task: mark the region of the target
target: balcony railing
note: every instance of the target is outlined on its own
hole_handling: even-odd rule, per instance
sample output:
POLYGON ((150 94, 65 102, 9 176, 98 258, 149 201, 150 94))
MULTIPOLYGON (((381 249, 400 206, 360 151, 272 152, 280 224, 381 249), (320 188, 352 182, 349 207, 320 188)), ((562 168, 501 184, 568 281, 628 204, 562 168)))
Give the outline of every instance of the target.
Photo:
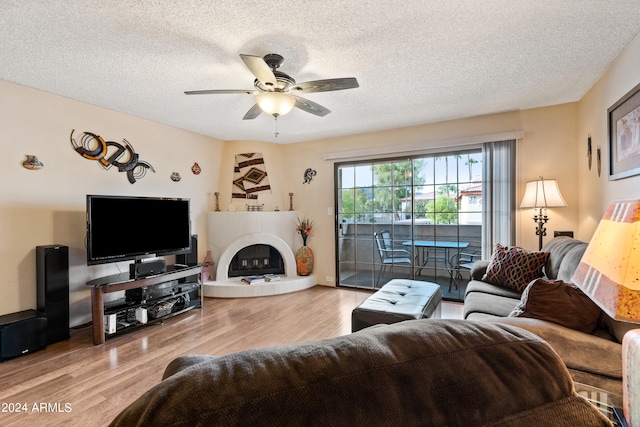
POLYGON ((426 223, 407 223, 401 222, 377 223, 342 223, 338 240, 339 285, 349 287, 368 289, 377 289, 393 278, 404 278, 434 282, 441 285, 444 298, 462 301, 469 277, 469 267, 472 262, 480 258, 481 238, 481 225, 434 225, 426 223), (386 253, 382 256, 373 234, 379 235, 384 229, 390 233, 385 243, 395 250, 397 255, 402 255, 401 250, 408 250, 410 262, 399 262, 382 261, 386 253))

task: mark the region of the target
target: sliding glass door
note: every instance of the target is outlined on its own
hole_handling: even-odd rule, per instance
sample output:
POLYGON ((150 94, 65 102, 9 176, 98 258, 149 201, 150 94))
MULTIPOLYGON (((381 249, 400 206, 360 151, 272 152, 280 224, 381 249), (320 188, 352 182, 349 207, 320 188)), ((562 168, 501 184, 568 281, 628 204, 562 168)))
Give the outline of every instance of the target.
POLYGON ((468 264, 480 252, 482 221, 482 149, 399 159, 335 164, 337 219, 338 223, 336 240, 338 286, 368 289, 377 289, 393 278, 404 278, 441 283, 445 299, 462 300, 468 275, 468 264))

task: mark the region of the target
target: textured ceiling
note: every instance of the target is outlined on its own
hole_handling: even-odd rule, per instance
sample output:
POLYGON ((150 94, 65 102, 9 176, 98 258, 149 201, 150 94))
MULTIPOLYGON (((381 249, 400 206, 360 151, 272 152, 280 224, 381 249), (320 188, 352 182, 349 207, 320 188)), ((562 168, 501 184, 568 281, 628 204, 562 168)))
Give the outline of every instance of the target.
POLYGON ((576 101, 598 80, 618 54, 640 32, 640 3, 636 0, 367 0, 290 0, 155 0, 123 1, 109 0, 2 0, 0 19, 0 79, 225 140, 256 140, 290 143, 576 101), (204 89, 252 89, 253 78, 238 54, 263 55, 274 52, 284 56, 285 62, 281 69, 299 81, 356 76, 361 87, 344 91, 306 94, 307 98, 330 109, 333 113, 321 118, 296 109, 278 120, 279 136, 274 137, 274 118, 263 114, 254 120, 241 120, 254 103, 253 96, 242 94, 185 96, 182 91, 204 89))

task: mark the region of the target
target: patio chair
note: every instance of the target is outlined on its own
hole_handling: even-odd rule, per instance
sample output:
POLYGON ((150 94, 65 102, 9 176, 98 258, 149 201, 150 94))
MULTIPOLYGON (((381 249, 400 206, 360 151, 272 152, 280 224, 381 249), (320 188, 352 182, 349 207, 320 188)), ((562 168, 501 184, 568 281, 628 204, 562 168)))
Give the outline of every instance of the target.
POLYGON ((412 266, 412 253, 405 249, 394 249, 390 231, 385 229, 378 233, 374 231, 374 237, 381 260, 381 267, 380 272, 376 281, 376 288, 388 265, 405 265, 412 266))
POLYGON ((463 279, 461 271, 470 271, 472 266, 481 256, 481 251, 478 249, 467 248, 464 252, 457 252, 451 257, 450 264, 450 274, 451 278, 450 282, 449 291, 450 293, 452 283, 455 282, 457 290, 458 286, 458 281, 463 279))

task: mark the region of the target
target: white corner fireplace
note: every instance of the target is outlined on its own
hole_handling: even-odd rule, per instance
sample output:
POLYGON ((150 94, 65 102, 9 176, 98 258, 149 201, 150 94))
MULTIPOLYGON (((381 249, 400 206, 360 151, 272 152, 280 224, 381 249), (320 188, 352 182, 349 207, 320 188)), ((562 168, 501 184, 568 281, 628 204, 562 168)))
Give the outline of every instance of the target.
POLYGON ((204 297, 231 298, 265 296, 292 292, 308 288, 317 284, 316 275, 298 276, 296 271, 295 252, 302 245, 302 241, 296 231, 298 212, 294 211, 262 212, 209 212, 207 219, 207 231, 208 245, 214 264, 215 277, 203 283, 202 289, 204 297), (248 285, 242 282, 242 277, 229 277, 230 265, 237 260, 237 254, 255 245, 262 245, 274 249, 279 253, 284 272, 278 275, 281 280, 248 285))

